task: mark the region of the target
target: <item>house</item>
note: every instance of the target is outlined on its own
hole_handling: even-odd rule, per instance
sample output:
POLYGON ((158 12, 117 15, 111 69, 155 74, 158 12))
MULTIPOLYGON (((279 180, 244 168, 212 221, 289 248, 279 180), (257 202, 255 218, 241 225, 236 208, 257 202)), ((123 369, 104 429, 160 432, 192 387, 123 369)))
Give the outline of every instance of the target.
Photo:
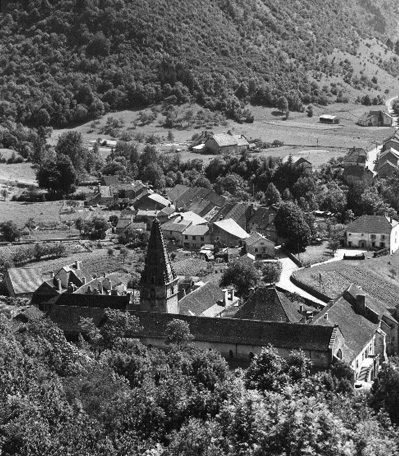
POLYGON ((253 231, 250 236, 244 241, 245 247, 245 251, 255 256, 256 259, 269 258, 275 258, 275 243, 259 233, 253 231))
POLYGON ((143 231, 147 230, 147 223, 143 222, 133 222, 127 219, 120 219, 115 229, 115 233, 118 235, 124 234, 127 229, 132 230, 139 230, 143 231))
POLYGON ((338 117, 334 115, 324 114, 320 116, 319 117, 319 121, 320 123, 331 124, 339 124, 340 120, 339 117, 338 117))
POLYGON ((186 221, 191 222, 192 225, 198 225, 207 224, 207 220, 199 215, 192 211, 189 211, 185 212, 178 212, 174 213, 172 217, 168 220, 175 222, 178 222, 183 220, 186 221))
POLYGON ((114 185, 116 186, 122 183, 119 178, 118 176, 113 175, 109 176, 107 175, 103 175, 101 178, 101 185, 104 186, 110 186, 114 185))
POLYGON ((324 309, 313 318, 312 324, 334 327, 339 327, 343 335, 345 345, 337 354, 338 359, 348 363, 354 371, 357 380, 366 381, 372 381, 378 371, 379 363, 386 360, 386 335, 381 329, 380 321, 375 314, 372 318, 368 318, 363 315, 365 304, 366 296, 363 294, 356 294, 356 303, 352 303, 346 299, 345 293, 337 299, 328 304, 324 309))
POLYGON ((234 135, 230 133, 226 133, 216 134, 209 138, 205 141, 205 145, 206 149, 212 153, 216 154, 233 153, 241 153, 249 148, 249 143, 243 135, 234 135))
POLYGON ((210 230, 207 225, 191 225, 185 229, 181 234, 182 238, 181 243, 185 249, 191 249, 198 250, 205 245, 210 243, 210 233, 209 235, 210 230))
POLYGON ((235 297, 234 290, 223 290, 219 287, 211 282, 207 282, 196 287, 179 301, 179 315, 192 315, 208 317, 216 317, 222 314, 226 307, 232 306, 238 302, 239 298, 235 297))
POLYGON ((385 141, 382 147, 381 152, 381 153, 385 151, 385 150, 394 149, 395 151, 399 151, 399 138, 397 137, 392 137, 385 141))
POLYGON ((365 215, 359 217, 349 224, 346 230, 346 245, 349 247, 356 247, 364 249, 380 249, 385 248, 389 249, 389 253, 392 254, 399 248, 399 223, 390 217, 375 215, 365 215))
POLYGON ((278 210, 277 206, 264 207, 266 206, 261 206, 253 213, 252 217, 249 218, 247 226, 249 232, 257 232, 263 235, 268 239, 276 243, 278 240, 276 229, 274 224, 274 220, 278 210))
POLYGON ((236 260, 241 260, 241 248, 227 247, 223 248, 221 248, 215 255, 216 260, 220 259, 220 260, 225 262, 228 263, 232 262, 236 260))
POLYGON ((240 306, 233 318, 244 319, 293 323, 304 322, 316 313, 316 309, 301 303, 291 301, 282 293, 274 287, 260 287, 254 292, 244 304, 240 306))
POLYGON ((220 246, 235 247, 242 244, 245 239, 249 237, 249 234, 238 225, 234 220, 230 219, 225 219, 220 221, 214 222, 210 225, 211 242, 220 246))
POLYGON ((361 148, 354 147, 350 149, 349 149, 348 153, 345 156, 342 163, 344 167, 349 166, 358 166, 365 167, 366 165, 368 153, 365 150, 361 148))
POLYGON ((158 218, 159 211, 157 210, 138 210, 135 216, 134 221, 136 223, 145 223, 147 226, 147 230, 151 229, 153 222, 156 218, 158 218))
POLYGON ((183 211, 191 211, 209 220, 208 213, 218 210, 225 205, 227 198, 218 194, 213 190, 200 187, 187 187, 179 184, 167 192, 168 197, 178 210, 183 211))
POLYGON ((287 163, 290 161, 295 168, 303 168, 303 169, 308 171, 312 171, 312 166, 311 162, 310 162, 302 156, 300 155, 293 155, 289 154, 282 159, 282 163, 287 163))
POLYGON ((357 124, 361 126, 385 126, 389 127, 393 125, 393 118, 387 113, 381 110, 372 110, 360 117, 357 124))
POLYGON ((32 268, 8 268, 4 276, 3 284, 5 287, 9 296, 12 297, 21 297, 19 298, 31 297, 36 290, 43 282, 43 276, 40 270, 32 268))

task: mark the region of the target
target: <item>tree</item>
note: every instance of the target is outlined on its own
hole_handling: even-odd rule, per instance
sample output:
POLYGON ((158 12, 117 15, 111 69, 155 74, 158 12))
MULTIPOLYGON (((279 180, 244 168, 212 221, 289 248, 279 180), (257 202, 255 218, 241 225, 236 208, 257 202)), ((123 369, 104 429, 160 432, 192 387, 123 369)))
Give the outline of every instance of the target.
POLYGON ((289 106, 287 98, 283 96, 281 96, 277 101, 277 107, 282 114, 286 113, 288 110, 289 106))
POLYGON ((268 206, 271 205, 279 205, 281 202, 281 194, 273 183, 269 183, 265 193, 265 202, 268 206))
POLYGON ((287 239, 287 247, 296 251, 305 248, 309 244, 311 236, 311 232, 309 227, 305 220, 304 215, 300 208, 293 203, 289 202, 285 202, 280 205, 274 221, 278 236, 287 239))
POLYGON ((244 262, 237 261, 233 263, 230 263, 224 272, 221 280, 220 285, 222 286, 235 285, 238 295, 244 296, 248 294, 249 290, 257 285, 260 279, 260 274, 258 270, 253 265, 244 263, 244 262))
POLYGON ((60 156, 55 160, 51 159, 44 162, 38 170, 36 175, 39 187, 47 189, 50 193, 64 195, 72 193, 75 189, 75 185, 77 178, 76 172, 71 160, 68 156, 60 156))
POLYGON ((193 335, 191 334, 189 324, 186 322, 178 319, 174 319, 166 325, 166 344, 173 344, 179 346, 184 346, 193 339, 193 335))
POLYGON ((102 217, 96 216, 89 220, 83 221, 83 226, 79 221, 79 226, 81 226, 83 234, 88 237, 92 239, 105 239, 107 229, 109 228, 107 220, 102 217))
POLYGON ((21 233, 16 224, 11 220, 4 222, 0 225, 0 229, 3 236, 6 240, 12 242, 20 238, 21 234, 21 233))
POLYGON ((87 153, 87 149, 83 145, 83 141, 81 133, 74 131, 64 132, 59 138, 55 150, 57 156, 64 155, 70 158, 73 166, 76 170, 82 170, 85 164, 85 160, 87 153))
POLYGON ((256 268, 259 269, 262 276, 262 280, 267 284, 279 282, 282 270, 282 265, 280 261, 275 262, 256 262, 255 265, 256 268))

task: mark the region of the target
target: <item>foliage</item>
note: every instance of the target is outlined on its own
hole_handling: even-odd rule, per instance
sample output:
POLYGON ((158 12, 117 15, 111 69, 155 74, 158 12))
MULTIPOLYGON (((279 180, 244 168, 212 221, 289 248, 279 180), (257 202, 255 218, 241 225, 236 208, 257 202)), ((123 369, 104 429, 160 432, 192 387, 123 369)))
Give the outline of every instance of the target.
POLYGON ((282 268, 282 263, 279 261, 269 262, 265 262, 259 261, 255 263, 255 267, 260 271, 262 277, 262 281, 268 284, 275 283, 279 281, 281 276, 282 268))
POLYGON ((167 324, 166 331, 166 344, 174 344, 180 346, 186 344, 193 339, 193 337, 190 331, 189 324, 181 320, 175 319, 167 324))
POLYGON ((37 178, 39 187, 44 188, 54 194, 66 195, 71 193, 75 190, 75 186, 77 179, 77 175, 71 160, 68 156, 59 156, 56 160, 52 159, 41 163, 40 167, 37 172, 37 178))
POLYGON ((253 265, 238 261, 228 264, 223 274, 220 284, 222 286, 235 285, 238 295, 244 296, 248 294, 249 290, 257 285, 259 281, 260 277, 259 271, 253 265))
POLYGON ((106 235, 106 231, 108 230, 109 226, 107 221, 104 217, 96 216, 88 220, 76 219, 75 225, 81 232, 84 236, 90 239, 104 239, 106 235))
POLYGON ((0 225, 1 235, 8 241, 14 241, 20 237, 21 233, 16 224, 11 220, 4 222, 0 225))
POLYGON ((277 212, 275 219, 275 225, 278 236, 287 239, 287 246, 292 249, 297 250, 305 248, 309 243, 311 234, 310 229, 305 220, 304 215, 300 208, 293 203, 289 202, 281 204, 277 212))

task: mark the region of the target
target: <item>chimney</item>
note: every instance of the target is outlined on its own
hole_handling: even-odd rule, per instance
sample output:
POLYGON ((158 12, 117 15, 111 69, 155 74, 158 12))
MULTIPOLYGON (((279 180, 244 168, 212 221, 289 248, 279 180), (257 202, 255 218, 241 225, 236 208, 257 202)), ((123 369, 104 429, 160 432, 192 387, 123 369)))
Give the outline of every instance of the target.
POLYGON ((235 292, 234 288, 231 288, 230 291, 229 299, 232 301, 234 301, 235 296, 235 292))
POLYGON ((114 296, 118 296, 118 291, 116 289, 112 289, 111 291, 111 295, 114 296))
POLYGON ((98 290, 99 294, 103 294, 103 286, 101 282, 99 282, 98 285, 98 290))
POLYGON ((76 270, 80 270, 81 268, 81 261, 76 260, 75 262, 75 266, 76 270))
POLYGON ((304 308, 303 304, 300 304, 299 309, 299 310, 301 314, 304 312, 304 308))
POLYGON ((54 272, 52 272, 54 271, 50 272, 50 278, 53 279, 54 277, 54 272))
POLYGON ((226 289, 221 290, 223 291, 223 305, 226 306, 228 305, 228 295, 229 291, 230 290, 226 289))
POLYGON ((324 319, 327 320, 328 320, 328 313, 327 311, 324 315, 324 319))
POLYGON ((54 284, 57 290, 61 292, 62 290, 61 280, 59 278, 55 278, 54 280, 54 284))
POLYGON ((90 285, 87 287, 86 295, 87 294, 92 294, 92 289, 90 285))
POLYGON ((356 297, 356 302, 358 309, 364 311, 366 307, 366 296, 363 294, 357 294, 356 297))
POLYGON ((82 284, 86 284, 86 277, 84 276, 81 278, 82 284))

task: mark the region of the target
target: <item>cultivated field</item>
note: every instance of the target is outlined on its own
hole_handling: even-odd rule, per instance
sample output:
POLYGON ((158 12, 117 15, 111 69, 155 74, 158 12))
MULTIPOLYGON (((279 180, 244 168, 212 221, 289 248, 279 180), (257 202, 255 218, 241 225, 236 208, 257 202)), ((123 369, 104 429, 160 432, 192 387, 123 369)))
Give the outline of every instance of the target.
MULTIPOLYGON (((374 259, 360 261, 342 261, 300 270, 294 273, 295 278, 301 282, 326 295, 333 299, 339 296, 349 285, 353 283, 361 287, 367 293, 371 296, 393 306, 397 306, 397 298, 399 294, 399 285, 397 281, 389 277, 388 275, 384 277, 373 270, 372 264, 374 259)), ((389 262, 389 257, 385 257, 385 262, 389 262)))

